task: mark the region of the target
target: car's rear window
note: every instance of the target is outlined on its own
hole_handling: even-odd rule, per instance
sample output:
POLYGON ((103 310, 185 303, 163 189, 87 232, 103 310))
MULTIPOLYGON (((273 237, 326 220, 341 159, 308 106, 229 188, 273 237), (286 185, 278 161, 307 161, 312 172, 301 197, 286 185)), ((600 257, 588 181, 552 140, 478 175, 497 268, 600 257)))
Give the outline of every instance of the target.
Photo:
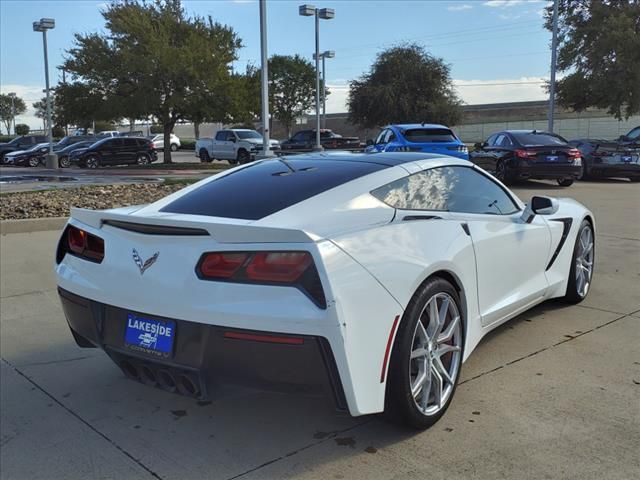
POLYGON ((409 129, 404 131, 403 134, 408 142, 416 143, 437 142, 452 142, 456 140, 455 136, 449 129, 439 128, 418 128, 414 129, 409 129))
POLYGON ((568 144, 564 138, 546 133, 526 133, 512 132, 512 134, 519 143, 524 146, 539 146, 558 145, 567 146, 568 144))
POLYGON ((293 158, 286 160, 272 160, 253 164, 210 182, 186 194, 165 206, 161 211, 165 212, 253 220, 260 219, 347 182, 382 169, 388 166, 358 161, 343 161, 324 159, 293 158))

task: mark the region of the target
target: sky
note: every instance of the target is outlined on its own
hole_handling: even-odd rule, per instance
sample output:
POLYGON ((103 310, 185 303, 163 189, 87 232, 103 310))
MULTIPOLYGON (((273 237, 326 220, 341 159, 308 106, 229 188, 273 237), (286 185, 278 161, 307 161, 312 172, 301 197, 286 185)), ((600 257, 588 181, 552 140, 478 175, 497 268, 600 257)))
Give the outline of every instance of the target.
MULTIPOLYGON (((542 10, 550 0, 362 0, 320 1, 314 4, 319 8, 335 8, 335 19, 320 21, 320 49, 335 51, 336 57, 327 61, 327 84, 332 93, 327 100, 327 113, 345 112, 349 81, 368 71, 379 51, 404 42, 419 42, 434 56, 442 58, 451 68, 451 75, 460 98, 467 104, 494 103, 512 101, 544 100, 546 96, 542 83, 549 77, 550 54, 550 34, 543 26, 542 10)), ((38 128, 43 123, 33 115, 32 103, 43 96, 44 76, 42 35, 32 31, 32 22, 43 17, 56 19, 56 28, 48 33, 50 75, 52 86, 62 80, 56 67, 62 63, 66 51, 73 46, 74 35, 104 30, 104 20, 101 14, 108 2, 95 0, 0 0, 0 93, 16 92, 30 107, 28 112, 15 121, 38 128)), ((257 0, 182 0, 187 12, 193 15, 208 16, 221 23, 231 26, 242 40, 243 46, 233 68, 243 72, 247 63, 260 64, 259 7, 257 0)), ((314 47, 314 18, 298 16, 298 6, 304 1, 288 0, 267 0, 268 54, 299 54, 311 60, 314 47)))

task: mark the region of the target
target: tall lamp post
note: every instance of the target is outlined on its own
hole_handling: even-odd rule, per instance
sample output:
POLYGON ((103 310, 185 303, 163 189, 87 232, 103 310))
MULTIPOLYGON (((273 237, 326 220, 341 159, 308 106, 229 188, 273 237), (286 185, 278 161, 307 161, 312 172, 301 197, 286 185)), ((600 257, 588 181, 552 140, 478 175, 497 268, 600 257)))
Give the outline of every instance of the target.
POLYGON ((548 131, 553 133, 554 129, 555 99, 556 68, 557 64, 557 43, 558 21, 558 0, 554 0, 552 23, 552 43, 551 60, 549 100, 548 117, 548 131))
MULTIPOLYGON (((326 128, 326 73, 325 58, 335 58, 335 51, 325 51, 319 54, 322 61, 322 123, 322 129, 326 128)), ((314 58, 315 60, 315 53, 314 58)))
POLYGON ((299 15, 304 16, 315 16, 315 56, 314 54, 316 71, 316 97, 315 101, 316 113, 316 144, 314 150, 319 151, 323 150, 320 139, 320 132, 321 128, 320 121, 320 69, 319 24, 319 19, 333 19, 335 16, 335 10, 329 8, 317 9, 314 5, 307 4, 299 6, 299 15))
POLYGON ((46 94, 47 127, 48 131, 49 151, 46 160, 46 164, 47 168, 59 168, 58 164, 57 157, 53 152, 52 118, 52 114, 49 78, 48 56, 47 39, 47 30, 55 29, 55 20, 51 18, 41 18, 40 21, 33 22, 33 31, 43 33, 44 62, 45 70, 46 94))
POLYGON ((13 125, 14 136, 16 134, 15 129, 15 103, 16 93, 14 92, 9 92, 8 95, 11 99, 11 118, 13 125))
POLYGON ((260 0, 259 8, 260 14, 260 32, 261 54, 261 107, 263 142, 262 156, 266 158, 273 156, 270 146, 269 104, 268 83, 268 61, 267 38, 267 23, 266 14, 267 16, 266 0, 260 0))

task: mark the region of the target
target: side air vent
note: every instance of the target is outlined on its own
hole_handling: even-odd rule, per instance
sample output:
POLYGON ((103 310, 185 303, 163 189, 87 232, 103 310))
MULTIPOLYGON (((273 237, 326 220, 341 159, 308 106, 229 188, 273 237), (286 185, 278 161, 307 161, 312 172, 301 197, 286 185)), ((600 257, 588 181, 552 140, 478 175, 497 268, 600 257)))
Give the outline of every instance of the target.
POLYGON ((155 225, 144 224, 115 220, 104 220, 103 224, 117 228, 142 234, 155 235, 180 236, 207 236, 210 234, 207 230, 195 228, 155 225))

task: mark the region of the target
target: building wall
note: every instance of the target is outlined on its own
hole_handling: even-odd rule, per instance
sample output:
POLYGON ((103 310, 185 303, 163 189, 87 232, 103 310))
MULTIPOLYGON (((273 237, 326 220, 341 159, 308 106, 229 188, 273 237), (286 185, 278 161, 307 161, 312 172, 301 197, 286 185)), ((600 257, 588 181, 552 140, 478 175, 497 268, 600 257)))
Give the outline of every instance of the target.
MULTIPOLYGON (((532 102, 515 102, 511 103, 463 106, 463 118, 460 124, 452 128, 463 141, 470 144, 484 140, 491 134, 499 130, 508 129, 530 129, 547 130, 547 102, 541 101, 532 102)), ((554 131, 568 139, 585 138, 601 138, 612 139, 617 138, 640 124, 640 116, 634 116, 625 121, 618 121, 603 110, 591 109, 579 113, 557 108, 554 124, 554 131)), ((326 115, 326 127, 345 136, 358 136, 361 140, 374 139, 380 129, 364 129, 348 123, 348 113, 336 113, 326 115)), ((293 132, 304 129, 315 128, 315 115, 308 115, 299 119, 292 128, 293 132)), ((186 139, 195 137, 192 124, 178 124, 173 132, 180 137, 186 139)), ((223 128, 223 124, 201 124, 200 129, 200 137, 213 137, 219 129, 223 128)), ((275 120, 271 127, 271 137, 280 140, 286 139, 286 130, 275 120)), ((146 126, 138 125, 134 129, 146 131, 146 126)), ((129 127, 121 127, 120 131, 126 131, 129 127)))

